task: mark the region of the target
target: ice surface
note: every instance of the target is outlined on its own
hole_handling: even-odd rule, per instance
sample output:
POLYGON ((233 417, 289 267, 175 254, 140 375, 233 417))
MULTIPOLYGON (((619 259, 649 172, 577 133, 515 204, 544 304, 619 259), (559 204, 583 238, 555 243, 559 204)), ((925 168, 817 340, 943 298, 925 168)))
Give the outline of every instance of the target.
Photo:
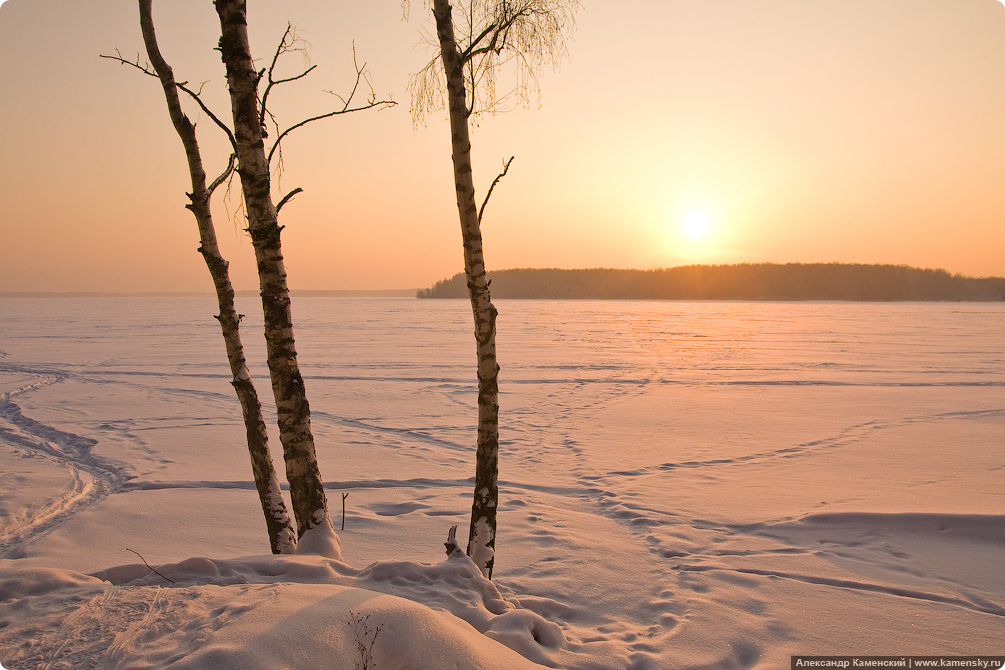
MULTIPOLYGON (((702 303, 500 301, 501 427, 499 531, 492 584, 444 555, 443 542, 451 524, 466 530, 472 495, 476 392, 470 314, 464 301, 301 299, 294 304, 299 350, 334 524, 345 563, 320 556, 261 557, 268 547, 212 299, 3 299, 0 326, 0 662, 7 668, 102 667, 352 667, 351 615, 384 626, 374 642, 379 668, 473 667, 521 667, 505 646, 533 663, 566 668, 787 667, 790 654, 998 654, 1005 616, 1005 412, 1005 306, 994 304, 702 303), (174 584, 149 571, 129 550, 138 551, 174 584)), ((241 305, 250 370, 264 399, 268 394, 260 320, 252 300, 241 305)), ((271 434, 274 457, 281 471, 278 435, 271 434)))

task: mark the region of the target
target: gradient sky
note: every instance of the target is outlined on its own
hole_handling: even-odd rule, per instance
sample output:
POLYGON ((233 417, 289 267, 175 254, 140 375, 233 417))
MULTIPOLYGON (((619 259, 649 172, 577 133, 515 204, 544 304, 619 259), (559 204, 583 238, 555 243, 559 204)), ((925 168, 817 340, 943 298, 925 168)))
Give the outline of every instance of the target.
MULTIPOLYGON (((979 276, 1005 276, 1005 6, 990 0, 583 0, 568 60, 541 78, 540 105, 482 118, 472 137, 480 198, 507 156, 516 155, 512 170, 493 195, 483 226, 488 267, 662 267, 693 263, 774 262, 854 262, 908 264, 979 276)), ((0 14, 0 291, 212 291, 186 201, 187 168, 156 80, 97 56, 117 49, 130 58, 143 49, 133 0, 6 0, 0 14)), ((250 1, 253 49, 265 60, 291 20, 312 45, 313 75, 276 93, 276 111, 287 124, 332 107, 326 88, 345 92, 352 82, 352 46, 368 66, 376 92, 399 101, 397 108, 342 117, 305 127, 286 142, 280 192, 305 188, 281 213, 290 286, 296 289, 420 288, 462 270, 446 117, 440 112, 416 129, 410 118, 408 80, 431 56, 421 37, 432 26, 428 13, 414 0, 409 22, 402 20, 400 0, 250 1)), ((218 24, 210 0, 164 0, 153 7, 162 49, 179 79, 205 83, 206 98, 222 115, 229 113, 217 51, 218 24)), ((252 248, 221 192, 214 203, 218 232, 238 289, 256 288, 252 248)), ((222 169, 229 151, 204 116, 198 125, 208 171, 222 169)))

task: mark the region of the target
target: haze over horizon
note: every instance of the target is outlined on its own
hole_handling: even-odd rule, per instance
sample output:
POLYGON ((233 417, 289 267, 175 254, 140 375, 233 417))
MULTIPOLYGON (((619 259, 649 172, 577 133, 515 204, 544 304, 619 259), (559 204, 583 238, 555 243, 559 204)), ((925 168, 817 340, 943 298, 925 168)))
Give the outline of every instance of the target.
MULTIPOLYGON (((540 104, 481 119, 472 139, 479 199, 510 154, 517 158, 489 203, 483 228, 489 271, 521 267, 666 267, 696 263, 826 262, 903 264, 975 276, 1005 276, 1005 7, 997 0, 797 1, 680 0, 614 5, 586 0, 562 69, 541 77, 540 104)), ((0 291, 209 292, 212 288, 186 201, 187 170, 157 82, 97 55, 143 51, 134 0, 7 0, 0 4, 0 140, 5 160, 1 164, 0 291)), ((286 7, 252 0, 249 10, 253 49, 268 59, 290 20, 310 43, 316 71, 303 81, 278 90, 273 97, 283 126, 331 108, 336 101, 322 90, 347 91, 353 80, 353 44, 360 63, 366 62, 376 94, 396 99, 397 107, 312 124, 285 141, 279 194, 305 188, 280 214, 290 286, 295 289, 396 289, 428 286, 461 270, 461 250, 451 180, 446 115, 434 113, 423 126, 412 127, 408 78, 432 56, 421 40, 432 20, 417 0, 406 23, 398 1, 337 3, 308 0, 286 7)), ((207 101, 224 116, 228 111, 216 43, 219 26, 210 2, 154 3, 161 48, 180 81, 205 82, 207 101)), ((235 211, 236 192, 227 204, 221 191, 215 198, 217 229, 238 290, 256 289, 253 253, 235 211)), ((208 173, 222 170, 228 152, 209 120, 189 109, 198 126, 208 173)))

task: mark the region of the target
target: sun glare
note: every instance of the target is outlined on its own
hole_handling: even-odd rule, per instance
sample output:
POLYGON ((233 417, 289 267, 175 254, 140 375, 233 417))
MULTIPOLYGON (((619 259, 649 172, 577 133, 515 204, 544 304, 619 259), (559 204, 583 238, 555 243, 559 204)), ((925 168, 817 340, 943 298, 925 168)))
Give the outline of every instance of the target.
POLYGON ((689 239, 696 242, 704 240, 709 234, 711 230, 711 223, 710 218, 706 212, 699 210, 692 210, 685 215, 681 222, 681 232, 689 239))

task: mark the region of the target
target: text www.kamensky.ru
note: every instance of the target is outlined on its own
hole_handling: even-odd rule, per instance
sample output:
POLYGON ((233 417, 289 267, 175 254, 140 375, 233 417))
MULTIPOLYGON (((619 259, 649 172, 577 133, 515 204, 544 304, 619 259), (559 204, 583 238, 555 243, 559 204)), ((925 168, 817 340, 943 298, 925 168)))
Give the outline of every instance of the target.
POLYGON ((983 670, 999 670, 1005 667, 1005 656, 792 656, 790 669, 833 668, 973 668, 983 670))

